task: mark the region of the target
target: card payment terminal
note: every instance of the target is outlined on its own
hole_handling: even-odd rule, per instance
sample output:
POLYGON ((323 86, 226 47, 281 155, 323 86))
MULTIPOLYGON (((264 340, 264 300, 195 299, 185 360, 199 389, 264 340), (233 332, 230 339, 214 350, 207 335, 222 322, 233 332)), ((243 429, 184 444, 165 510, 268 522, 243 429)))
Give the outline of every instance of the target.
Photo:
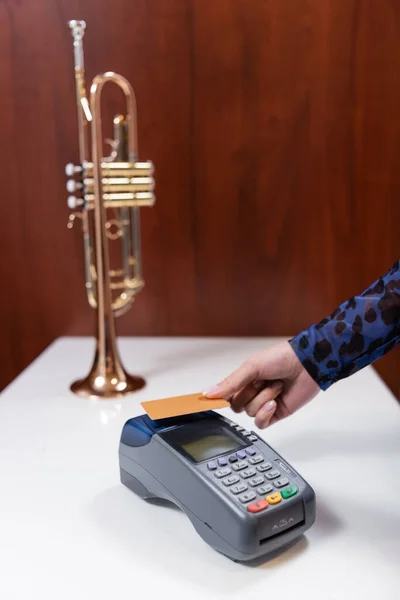
POLYGON ((293 541, 311 527, 315 519, 315 493, 307 482, 260 437, 217 413, 211 411, 197 414, 153 421, 147 414, 128 420, 123 427, 119 448, 120 479, 123 484, 144 499, 159 498, 172 502, 183 510, 202 539, 216 550, 234 560, 247 561, 274 552, 293 541))

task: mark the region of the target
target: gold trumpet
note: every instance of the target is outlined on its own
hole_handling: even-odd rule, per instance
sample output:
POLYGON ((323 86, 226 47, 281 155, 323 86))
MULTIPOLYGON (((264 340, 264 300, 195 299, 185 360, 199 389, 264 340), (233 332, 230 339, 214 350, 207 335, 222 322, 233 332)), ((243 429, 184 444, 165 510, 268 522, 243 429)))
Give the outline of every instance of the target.
POLYGON ((141 264, 140 224, 139 207, 153 206, 155 201, 152 161, 138 162, 137 157, 138 151, 135 95, 130 83, 122 76, 110 71, 97 75, 92 82, 88 99, 86 92, 83 47, 83 38, 86 26, 86 22, 73 20, 69 24, 74 41, 76 95, 78 122, 80 165, 68 164, 65 170, 68 177, 67 189, 72 194, 68 199, 68 206, 73 211, 69 218, 68 228, 72 228, 76 217, 82 221, 84 245, 86 288, 89 304, 96 310, 97 318, 96 347, 92 368, 87 376, 71 384, 71 390, 79 396, 101 398, 119 397, 144 387, 144 378, 128 374, 124 368, 118 353, 116 341, 115 318, 129 310, 136 295, 144 286, 141 264), (113 120, 113 140, 106 140, 111 146, 111 154, 104 159, 101 114, 101 94, 106 83, 114 83, 123 91, 126 101, 126 116, 118 115, 113 120), (120 245, 118 267, 110 269, 110 252, 115 249, 115 244, 120 245), (91 147, 91 162, 88 154, 91 147))

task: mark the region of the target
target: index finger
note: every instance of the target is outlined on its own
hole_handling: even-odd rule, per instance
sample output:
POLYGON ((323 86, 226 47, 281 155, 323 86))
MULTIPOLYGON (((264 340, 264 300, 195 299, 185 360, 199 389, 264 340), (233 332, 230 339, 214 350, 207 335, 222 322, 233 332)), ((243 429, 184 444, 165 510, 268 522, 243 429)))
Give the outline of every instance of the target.
POLYGON ((227 377, 215 386, 203 392, 206 397, 215 398, 220 397, 225 399, 229 399, 237 392, 258 378, 258 368, 256 362, 250 359, 245 361, 240 367, 235 370, 227 377))

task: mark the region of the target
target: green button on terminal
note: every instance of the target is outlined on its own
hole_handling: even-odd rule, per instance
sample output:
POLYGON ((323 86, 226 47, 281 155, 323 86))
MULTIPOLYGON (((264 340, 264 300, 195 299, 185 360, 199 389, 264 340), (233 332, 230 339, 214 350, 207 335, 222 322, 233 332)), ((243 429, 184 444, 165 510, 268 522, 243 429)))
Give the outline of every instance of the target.
POLYGON ((281 494, 284 499, 287 499, 293 496, 297 493, 298 489, 296 485, 292 485, 288 487, 282 490, 281 489, 281 494))

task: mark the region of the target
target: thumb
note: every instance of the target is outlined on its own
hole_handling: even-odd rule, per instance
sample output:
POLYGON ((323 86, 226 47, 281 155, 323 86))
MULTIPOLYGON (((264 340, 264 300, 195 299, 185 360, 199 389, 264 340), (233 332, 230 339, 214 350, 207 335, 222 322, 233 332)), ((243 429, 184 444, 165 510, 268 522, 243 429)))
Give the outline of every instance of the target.
POLYGON ((222 398, 227 399, 233 396, 238 391, 258 378, 259 370, 256 360, 248 359, 239 368, 234 371, 227 377, 219 383, 203 392, 204 396, 212 398, 222 398))

